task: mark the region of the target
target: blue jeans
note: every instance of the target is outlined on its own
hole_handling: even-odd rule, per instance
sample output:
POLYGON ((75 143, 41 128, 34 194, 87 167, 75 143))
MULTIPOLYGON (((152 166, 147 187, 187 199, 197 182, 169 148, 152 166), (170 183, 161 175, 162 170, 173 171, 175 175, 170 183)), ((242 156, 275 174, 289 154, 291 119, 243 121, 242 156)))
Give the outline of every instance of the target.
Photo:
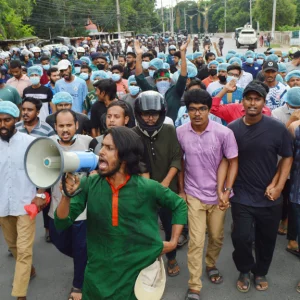
POLYGON ((52 242, 60 252, 72 258, 73 258, 74 268, 73 288, 81 289, 83 285, 85 268, 87 263, 87 255, 86 232, 86 221, 77 221, 73 223, 73 225, 66 229, 61 231, 57 230, 54 224, 54 220, 51 218, 49 218, 49 231, 50 237, 52 242))
POLYGON ((300 204, 292 203, 291 202, 288 204, 292 206, 292 210, 294 214, 296 226, 297 229, 298 243, 300 247, 300 204))

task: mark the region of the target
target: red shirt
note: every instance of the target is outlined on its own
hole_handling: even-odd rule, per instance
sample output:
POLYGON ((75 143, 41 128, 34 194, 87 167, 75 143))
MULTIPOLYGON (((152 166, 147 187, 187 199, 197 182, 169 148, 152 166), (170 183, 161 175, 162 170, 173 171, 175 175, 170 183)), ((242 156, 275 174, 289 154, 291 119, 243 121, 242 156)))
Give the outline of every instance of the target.
POLYGON ((49 82, 49 78, 47 74, 47 71, 43 69, 43 74, 41 78, 40 83, 43 85, 47 84, 49 82))
MULTIPOLYGON (((222 98, 217 97, 213 97, 212 107, 210 112, 216 116, 222 119, 228 123, 229 123, 245 115, 245 110, 242 104, 243 103, 233 103, 222 105, 220 105, 222 98)), ((268 116, 271 116, 271 111, 266 105, 263 109, 262 113, 268 116)))

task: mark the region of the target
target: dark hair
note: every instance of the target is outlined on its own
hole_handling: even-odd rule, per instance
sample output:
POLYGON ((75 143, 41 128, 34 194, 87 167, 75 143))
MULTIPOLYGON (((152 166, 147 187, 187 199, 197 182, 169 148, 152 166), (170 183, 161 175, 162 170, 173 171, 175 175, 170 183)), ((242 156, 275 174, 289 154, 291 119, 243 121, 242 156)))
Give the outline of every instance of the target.
POLYGON ((64 113, 68 113, 68 112, 72 114, 74 121, 75 124, 78 120, 77 119, 76 113, 73 110, 69 109, 63 109, 59 111, 58 111, 54 114, 55 118, 55 122, 53 123, 57 124, 57 118, 59 114, 64 113))
POLYGON ((208 92, 204 90, 200 89, 192 89, 194 90, 190 90, 185 93, 184 100, 186 107, 189 108, 189 106, 191 103, 207 105, 209 109, 211 108, 212 104, 212 98, 208 92))
POLYGON ((156 57, 157 59, 157 51, 154 49, 150 49, 152 50, 148 50, 148 53, 152 53, 155 59, 156 57))
POLYGON ((231 71, 232 70, 238 70, 240 75, 242 71, 242 68, 238 65, 231 65, 227 67, 227 72, 231 71))
POLYGON ((116 98, 116 94, 117 90, 116 83, 111 79, 101 79, 103 80, 98 80, 95 84, 94 82, 94 87, 98 88, 101 92, 105 92, 109 97, 110 100, 114 100, 116 98))
POLYGON ((151 53, 147 52, 142 54, 142 58, 150 57, 149 58, 150 60, 154 59, 154 55, 151 53))
POLYGON ((181 59, 181 55, 180 51, 176 51, 173 56, 175 56, 179 58, 180 59, 181 59))
POLYGON ((209 57, 213 56, 217 56, 212 52, 209 52, 205 54, 205 60, 207 61, 209 57))
POLYGON ((125 117, 130 115, 128 104, 124 101, 120 100, 116 101, 111 102, 107 107, 107 110, 112 107, 117 106, 121 107, 124 111, 124 115, 125 117))
POLYGON ((292 58, 295 59, 296 59, 300 58, 300 51, 299 50, 297 51, 293 54, 292 53, 292 58))
POLYGON ((120 58, 120 57, 124 59, 126 62, 126 56, 122 54, 118 55, 118 58, 120 58))
POLYGON ((39 99, 38 99, 31 97, 25 97, 22 102, 22 106, 25 102, 29 102, 35 105, 37 111, 41 111, 39 110, 41 109, 43 104, 41 100, 39 99))
POLYGON ((136 54, 133 52, 127 52, 126 55, 127 57, 128 55, 133 57, 136 58, 136 54))
POLYGON ((50 62, 50 58, 47 56, 42 56, 40 59, 41 62, 47 60, 50 62))
POLYGON ((21 68, 21 62, 18 60, 12 60, 10 63, 10 68, 13 69, 17 68, 21 68))
POLYGON ((92 73, 92 70, 90 66, 86 65, 81 65, 81 69, 88 69, 88 72, 91 73, 92 73))
POLYGON ((47 71, 47 75, 50 77, 52 73, 59 71, 58 70, 58 68, 56 67, 52 67, 47 71))
POLYGON ((124 68, 120 65, 113 65, 111 69, 111 72, 115 70, 117 70, 121 73, 124 73, 124 68))
POLYGON ((196 78, 195 79, 191 79, 190 83, 188 84, 187 89, 188 91, 191 87, 196 86, 200 86, 200 87, 202 90, 206 90, 206 87, 200 79, 196 78))
POLYGON ((121 162, 126 162, 126 170, 129 175, 136 175, 141 173, 139 165, 144 152, 144 146, 140 136, 132 130, 126 127, 120 126, 122 127, 115 127, 111 128, 104 134, 104 138, 109 134, 111 134, 113 140, 116 147, 118 151, 118 157, 121 162))

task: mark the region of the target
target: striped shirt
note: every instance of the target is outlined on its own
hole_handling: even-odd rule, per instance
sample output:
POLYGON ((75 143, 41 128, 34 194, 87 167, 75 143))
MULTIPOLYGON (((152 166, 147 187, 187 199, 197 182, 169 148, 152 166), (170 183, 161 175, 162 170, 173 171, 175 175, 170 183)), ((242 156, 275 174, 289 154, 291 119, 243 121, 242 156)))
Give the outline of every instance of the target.
POLYGON ((31 136, 36 137, 49 137, 55 135, 55 133, 51 126, 45 122, 39 119, 37 124, 36 125, 29 134, 29 132, 27 130, 24 125, 24 121, 17 122, 16 125, 16 129, 20 132, 31 135, 31 136))

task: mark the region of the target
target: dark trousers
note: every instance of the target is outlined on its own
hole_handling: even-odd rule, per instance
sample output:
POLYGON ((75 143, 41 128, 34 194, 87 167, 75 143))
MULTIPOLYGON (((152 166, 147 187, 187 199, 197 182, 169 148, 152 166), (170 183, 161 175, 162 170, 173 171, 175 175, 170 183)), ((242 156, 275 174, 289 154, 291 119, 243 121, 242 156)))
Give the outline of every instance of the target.
MULTIPOLYGON (((163 207, 159 209, 159 216, 163 226, 165 233, 165 241, 169 241, 171 240, 172 232, 172 212, 170 209, 163 207)), ((174 250, 166 254, 168 260, 172 260, 176 258, 176 247, 174 250)))
POLYGON ((296 225, 298 240, 298 244, 300 245, 300 204, 292 203, 291 202, 289 203, 291 207, 294 214, 295 221, 296 225))
POLYGON ((51 200, 50 203, 44 208, 42 212, 43 212, 43 217, 44 227, 45 229, 49 229, 49 223, 50 217, 48 215, 50 207, 51 200))
POLYGON ((278 228, 281 217, 282 209, 282 205, 278 205, 270 207, 252 207, 236 203, 232 203, 233 230, 231 235, 234 248, 233 259, 239 272, 244 273, 252 272, 254 274, 258 276, 265 276, 268 272, 271 263, 276 242, 278 228), (251 237, 251 232, 253 229, 253 224, 255 224, 255 260, 252 253, 252 243, 253 237, 251 237))
POLYGON ((65 230, 61 231, 57 230, 54 224, 54 219, 50 218, 49 226, 49 230, 50 236, 52 242, 60 252, 72 258, 73 258, 74 270, 73 287, 81 289, 83 285, 85 268, 87 263, 87 256, 86 233, 86 221, 78 221, 74 222, 72 226, 65 230))

